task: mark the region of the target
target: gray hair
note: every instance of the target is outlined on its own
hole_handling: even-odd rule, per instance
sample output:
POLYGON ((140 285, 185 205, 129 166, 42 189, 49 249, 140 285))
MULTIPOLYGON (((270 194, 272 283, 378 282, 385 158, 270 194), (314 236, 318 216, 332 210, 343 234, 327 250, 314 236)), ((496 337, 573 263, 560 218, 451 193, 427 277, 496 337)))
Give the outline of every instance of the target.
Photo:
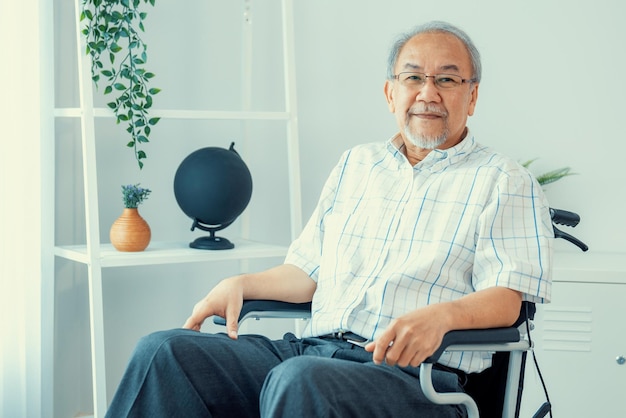
POLYGON ((470 56, 473 71, 472 78, 476 80, 476 83, 479 83, 481 79, 482 69, 480 54, 470 37, 461 29, 449 23, 440 21, 433 21, 417 26, 408 32, 401 34, 393 44, 388 58, 387 71, 387 78, 391 80, 394 78, 394 72, 400 52, 407 42, 414 37, 420 34, 438 32, 448 33, 459 39, 465 46, 470 56))

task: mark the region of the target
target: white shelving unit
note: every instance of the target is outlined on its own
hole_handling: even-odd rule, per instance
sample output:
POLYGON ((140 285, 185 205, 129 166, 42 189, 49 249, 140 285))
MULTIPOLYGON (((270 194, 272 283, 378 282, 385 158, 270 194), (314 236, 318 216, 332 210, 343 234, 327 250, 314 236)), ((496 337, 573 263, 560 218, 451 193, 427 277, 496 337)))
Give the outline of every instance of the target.
MULTIPOLYGON (((237 241, 237 247, 232 250, 214 252, 190 249, 187 242, 152 242, 146 251, 139 253, 122 253, 115 250, 110 244, 102 243, 99 228, 99 215, 95 123, 96 118, 113 118, 110 109, 94 107, 90 57, 85 54, 85 42, 79 22, 82 0, 75 0, 77 52, 79 66, 80 104, 78 108, 55 108, 55 118, 80 118, 81 125, 86 231, 86 245, 55 246, 55 256, 86 265, 88 270, 94 417, 104 417, 107 406, 102 279, 102 269, 112 267, 233 260, 285 256, 286 247, 245 240, 245 226, 243 237, 237 241)), ((281 0, 283 69, 284 73, 285 110, 273 112, 250 111, 251 93, 250 69, 252 32, 248 14, 251 0, 244 0, 244 13, 242 17, 243 43, 243 94, 241 111, 158 109, 151 110, 151 115, 167 119, 265 121, 283 121, 286 128, 289 188, 290 226, 292 239, 298 234, 302 225, 296 91, 292 0, 281 0)))

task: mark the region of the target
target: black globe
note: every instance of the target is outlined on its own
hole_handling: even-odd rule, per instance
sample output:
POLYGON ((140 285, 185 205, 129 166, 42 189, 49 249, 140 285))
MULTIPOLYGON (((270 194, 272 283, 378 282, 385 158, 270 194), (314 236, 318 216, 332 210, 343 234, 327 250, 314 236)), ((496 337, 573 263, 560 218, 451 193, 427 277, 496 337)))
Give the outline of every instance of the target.
POLYGON ((176 172, 174 180, 174 191, 177 202, 183 212, 193 220, 192 231, 196 228, 210 232, 210 236, 198 238, 189 245, 193 248, 208 249, 229 249, 235 247, 230 241, 224 238, 215 236, 215 232, 225 228, 234 222, 239 215, 245 210, 250 200, 252 192, 252 179, 249 169, 234 148, 233 142, 229 149, 214 147, 203 148, 193 152, 183 160, 176 172))

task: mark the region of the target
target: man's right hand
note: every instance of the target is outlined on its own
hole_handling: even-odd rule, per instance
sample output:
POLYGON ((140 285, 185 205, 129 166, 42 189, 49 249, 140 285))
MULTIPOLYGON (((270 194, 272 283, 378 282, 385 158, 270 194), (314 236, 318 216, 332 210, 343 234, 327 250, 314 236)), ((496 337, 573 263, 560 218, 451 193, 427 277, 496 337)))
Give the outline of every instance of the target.
POLYGON ((219 283, 201 300, 195 304, 191 315, 186 321, 182 328, 200 331, 202 325, 207 318, 214 315, 220 316, 226 319, 226 324, 227 332, 230 338, 237 339, 238 323, 238 319, 243 303, 243 285, 241 276, 236 276, 224 280, 219 283))
POLYGON ((222 281, 209 292, 206 297, 199 301, 194 307, 191 315, 182 327, 199 331, 206 318, 215 315, 225 318, 228 335, 233 339, 237 339, 238 320, 243 304, 243 299, 267 299, 298 303, 311 301, 316 288, 316 283, 310 276, 296 266, 287 264, 282 264, 259 273, 245 274, 231 277, 222 281))

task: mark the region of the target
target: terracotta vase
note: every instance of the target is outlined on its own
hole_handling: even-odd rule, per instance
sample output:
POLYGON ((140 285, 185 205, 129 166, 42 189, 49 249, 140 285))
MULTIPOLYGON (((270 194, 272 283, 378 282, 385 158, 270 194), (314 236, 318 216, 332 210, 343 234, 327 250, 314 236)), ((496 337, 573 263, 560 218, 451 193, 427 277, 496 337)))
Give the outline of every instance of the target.
POLYGON ((137 208, 124 208, 122 215, 112 224, 110 231, 110 240, 113 245, 118 251, 131 252, 143 251, 149 244, 151 237, 151 231, 148 224, 139 214, 137 208))

